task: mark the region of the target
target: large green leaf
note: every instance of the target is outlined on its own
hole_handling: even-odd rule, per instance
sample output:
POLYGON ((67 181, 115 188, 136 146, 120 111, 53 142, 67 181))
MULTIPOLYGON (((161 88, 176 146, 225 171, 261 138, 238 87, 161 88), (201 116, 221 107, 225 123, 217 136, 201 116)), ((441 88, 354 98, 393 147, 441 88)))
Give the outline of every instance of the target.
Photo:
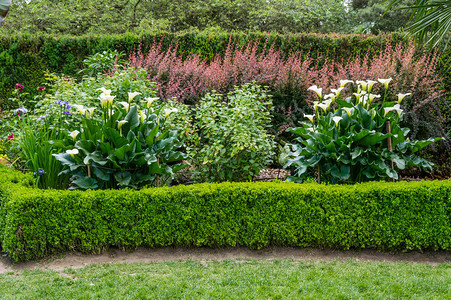
POLYGON ((341 164, 340 166, 334 165, 331 169, 331 175, 341 180, 345 180, 349 179, 350 175, 351 175, 350 170, 350 166, 348 165, 341 164))
POLYGON ((129 186, 130 182, 132 177, 130 172, 126 171, 127 172, 118 172, 114 174, 114 176, 119 186, 129 186))
POLYGON ((158 133, 159 127, 160 126, 156 125, 155 126, 150 132, 145 139, 147 145, 150 147, 154 144, 154 139, 157 133, 158 133))
POLYGON ((389 137, 394 136, 391 134, 385 134, 378 132, 373 132, 366 136, 358 142, 360 145, 367 146, 373 146, 389 137))
POLYGON ((103 166, 104 165, 107 163, 107 160, 103 157, 101 152, 99 151, 95 151, 91 153, 88 153, 84 159, 83 163, 87 165, 90 164, 92 162, 94 162, 98 164, 103 166))
POLYGON ((127 122, 128 123, 123 124, 122 129, 123 134, 126 136, 130 130, 132 130, 137 127, 139 126, 140 122, 138 110, 138 108, 135 104, 134 106, 131 106, 129 111, 126 116, 125 119, 127 122))
POLYGON ((73 184, 76 184, 79 188, 84 189, 94 189, 98 188, 97 180, 93 178, 86 176, 82 176, 84 177, 80 177, 75 180, 72 181, 73 184))

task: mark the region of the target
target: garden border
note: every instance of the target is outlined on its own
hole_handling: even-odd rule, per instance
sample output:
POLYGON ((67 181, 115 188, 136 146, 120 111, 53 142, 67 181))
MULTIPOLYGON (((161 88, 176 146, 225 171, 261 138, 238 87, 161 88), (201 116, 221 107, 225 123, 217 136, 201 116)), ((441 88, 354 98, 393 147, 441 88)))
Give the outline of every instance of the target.
POLYGON ((379 249, 383 251, 434 250, 451 250, 451 181, 405 182, 374 182, 352 185, 301 184, 277 182, 255 183, 207 183, 193 185, 143 189, 139 191, 127 190, 68 191, 64 190, 40 190, 33 187, 33 178, 29 175, 0 166, 0 238, 2 249, 14 262, 40 258, 56 253, 68 251, 80 251, 84 253, 97 253, 112 246, 122 248, 177 246, 184 247, 199 247, 246 246, 252 249, 273 246, 317 247, 342 249, 359 248, 379 249))

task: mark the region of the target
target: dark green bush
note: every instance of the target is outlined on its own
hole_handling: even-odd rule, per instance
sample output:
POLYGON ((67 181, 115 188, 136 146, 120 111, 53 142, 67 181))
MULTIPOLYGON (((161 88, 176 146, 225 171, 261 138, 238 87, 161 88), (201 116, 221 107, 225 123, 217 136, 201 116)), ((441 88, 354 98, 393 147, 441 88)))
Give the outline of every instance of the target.
POLYGON ((451 249, 451 181, 382 183, 376 182, 353 185, 331 185, 280 183, 226 183, 144 189, 140 191, 125 190, 73 191, 40 190, 23 186, 26 176, 12 175, 1 166, 0 174, 20 178, 21 184, 13 184, 0 181, 1 201, 1 236, 2 249, 15 261, 40 258, 57 252, 77 250, 87 253, 96 253, 111 246, 123 248, 174 246, 188 247, 193 246, 245 246, 256 248, 274 245, 305 247, 329 247, 341 249, 358 248, 369 248, 382 250, 451 249), (10 192, 3 193, 7 186, 10 192))

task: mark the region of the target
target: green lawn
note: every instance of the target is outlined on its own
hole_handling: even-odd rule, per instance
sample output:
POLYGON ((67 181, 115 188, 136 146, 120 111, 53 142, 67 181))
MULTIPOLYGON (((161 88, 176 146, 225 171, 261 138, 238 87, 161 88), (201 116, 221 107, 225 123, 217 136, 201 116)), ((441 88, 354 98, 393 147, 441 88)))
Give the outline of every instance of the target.
POLYGON ((309 299, 329 298, 340 299, 388 299, 392 298, 439 299, 451 299, 451 264, 444 264, 433 266, 418 264, 344 261, 319 262, 284 260, 263 261, 255 260, 229 260, 220 262, 178 261, 155 263, 91 265, 82 269, 67 269, 61 272, 55 271, 32 271, 12 272, 0 275, 0 299, 194 299, 294 299, 298 298, 309 299))

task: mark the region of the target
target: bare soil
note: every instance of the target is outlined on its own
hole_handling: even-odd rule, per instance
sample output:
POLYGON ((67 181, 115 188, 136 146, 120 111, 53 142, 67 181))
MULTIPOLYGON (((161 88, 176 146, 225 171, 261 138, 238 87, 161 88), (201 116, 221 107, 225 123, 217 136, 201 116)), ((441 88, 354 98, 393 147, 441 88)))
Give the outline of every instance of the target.
POLYGON ((61 271, 67 268, 81 268, 93 264, 128 263, 138 263, 159 262, 179 260, 197 260, 202 262, 211 261, 220 261, 228 259, 257 259, 261 260, 288 259, 303 261, 326 261, 335 260, 344 261, 348 260, 359 261, 396 262, 436 265, 446 263, 451 263, 451 251, 428 252, 390 253, 382 253, 375 250, 340 250, 305 248, 275 247, 258 250, 252 250, 243 247, 233 248, 194 248, 190 249, 168 247, 155 249, 139 248, 134 251, 123 251, 116 249, 110 249, 98 255, 88 255, 77 252, 69 253, 62 256, 54 256, 40 260, 14 264, 3 254, 0 259, 0 273, 13 272, 25 270, 48 270, 61 271))

